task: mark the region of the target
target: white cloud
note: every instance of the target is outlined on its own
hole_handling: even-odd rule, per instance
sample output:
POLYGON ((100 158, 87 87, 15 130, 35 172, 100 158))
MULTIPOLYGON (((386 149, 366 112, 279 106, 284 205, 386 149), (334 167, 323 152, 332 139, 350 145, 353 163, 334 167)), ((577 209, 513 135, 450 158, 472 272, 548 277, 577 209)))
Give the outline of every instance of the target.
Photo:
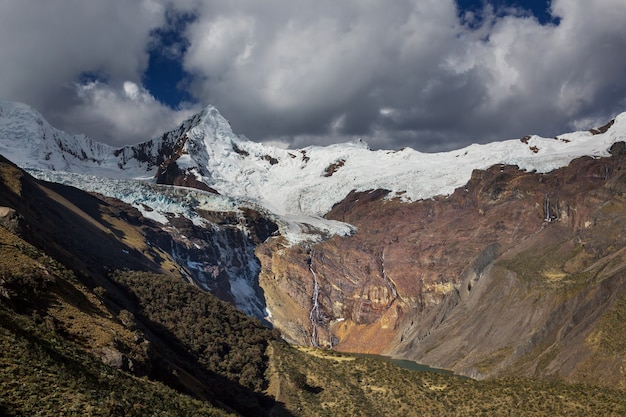
POLYGON ((188 49, 181 42, 167 46, 166 56, 180 59, 193 78, 182 83, 201 104, 215 104, 230 121, 236 131, 253 139, 298 145, 319 144, 362 137, 374 147, 412 146, 424 150, 443 149, 471 142, 510 138, 533 132, 548 136, 626 111, 626 56, 620 52, 626 49, 626 3, 622 0, 552 0, 551 12, 560 19, 559 25, 542 25, 522 10, 509 9, 505 15, 492 8, 460 17, 454 0, 350 0, 338 1, 220 0, 153 0, 133 1, 59 0, 33 5, 20 0, 0 1, 0 37, 5 40, 0 49, 0 97, 24 101, 38 108, 52 123, 73 132, 84 131, 99 139, 119 143, 137 140, 187 113, 162 106, 141 85, 150 47, 156 44, 151 31, 169 25, 166 17, 175 8, 193 12, 195 18, 185 31, 188 49), (88 72, 102 75, 99 83, 74 88, 80 75, 88 72))
POLYGON ((0 51, 0 98, 25 102, 39 109, 50 122, 61 128, 74 132, 87 133, 98 139, 117 143, 136 140, 141 134, 139 127, 133 128, 127 118, 140 114, 145 118, 134 121, 137 126, 143 123, 143 134, 154 131, 153 125, 162 126, 177 115, 165 116, 164 107, 146 97, 136 84, 140 82, 148 62, 147 47, 151 40, 151 31, 165 23, 166 1, 148 0, 133 1, 117 0, 98 1, 58 0, 33 3, 19 0, 3 0, 0 4, 0 36, 3 40, 0 51), (111 86, 120 86, 127 79, 133 95, 124 96, 103 84, 85 86, 77 89, 73 86, 83 74, 95 74, 107 80, 111 86), (148 119, 150 115, 160 117, 156 120, 148 119), (118 111, 112 103, 120 104, 118 111), (138 103, 140 109, 131 108, 138 103))
POLYGON ((510 8, 508 16, 500 17, 489 7, 482 13, 483 25, 477 28, 475 16, 472 28, 459 21, 454 1, 322 1, 312 4, 301 0, 284 7, 275 1, 266 1, 263 9, 254 1, 238 2, 236 7, 217 2, 200 10, 197 21, 188 31, 191 47, 184 65, 201 76, 193 91, 201 100, 217 104, 249 137, 291 137, 295 143, 305 138, 323 141, 356 135, 371 135, 381 139, 380 130, 385 128, 389 146, 437 147, 439 138, 447 137, 453 141, 492 140, 530 132, 554 134, 584 117, 610 116, 619 109, 615 97, 626 96, 626 88, 621 79, 626 67, 626 59, 615 51, 623 50, 626 34, 626 3, 620 0, 555 0, 551 9, 561 20, 559 25, 542 25, 527 13, 510 8), (394 118, 385 117, 384 109, 395 108, 394 118), (605 93, 612 88, 616 90, 611 101, 605 93))
POLYGON ((0 6, 0 37, 4 40, 0 49, 0 77, 3 81, 0 85, 0 95, 7 97, 20 96, 26 91, 25 95, 37 104, 43 101, 40 96, 53 89, 57 93, 60 86, 86 72, 101 72, 113 79, 124 78, 138 80, 147 63, 146 45, 150 37, 150 30, 163 24, 164 16, 163 6, 157 1, 140 1, 128 2, 124 0, 92 1, 60 0, 34 3, 18 0, 3 0, 0 6))
POLYGON ((160 103, 144 88, 130 81, 125 81, 118 90, 100 82, 93 82, 76 86, 77 95, 81 101, 81 105, 73 107, 66 117, 70 120, 80 120, 82 124, 82 132, 95 137, 101 137, 108 143, 115 145, 122 145, 144 141, 174 128, 187 118, 200 110, 197 106, 184 108, 174 111, 160 103))
POLYGON ((454 39, 455 11, 452 1, 395 1, 393 5, 380 1, 317 2, 315 6, 303 1, 290 2, 291 6, 281 7, 284 2, 268 1, 264 6, 278 13, 270 14, 259 8, 255 2, 239 2, 237 8, 212 4, 211 8, 200 12, 197 22, 190 27, 188 33, 191 46, 185 60, 187 69, 203 76, 193 90, 202 100, 213 102, 227 113, 237 114, 243 124, 253 126, 258 134, 305 133, 297 130, 319 130, 328 125, 357 100, 364 100, 367 106, 351 112, 370 114, 378 107, 380 100, 394 101, 396 91, 405 89, 399 85, 400 77, 411 75, 407 81, 420 85, 427 83, 430 76, 438 70, 440 48, 454 39), (210 13, 217 7, 221 13, 210 13), (377 94, 377 84, 382 88, 377 94))
POLYGON ((527 124, 529 120, 538 120, 538 127, 554 128, 557 123, 562 128, 564 124, 574 125, 573 121, 581 118, 596 119, 600 114, 609 117, 611 112, 626 110, 618 108, 619 102, 614 98, 626 96, 626 85, 620 80, 626 69, 626 60, 616 52, 626 47, 626 2, 607 0, 584 1, 579 0, 555 0, 552 9, 562 19, 559 25, 541 26, 535 19, 509 17, 497 20, 490 32, 488 42, 472 41, 466 61, 474 60, 475 69, 489 76, 486 116, 516 112, 516 119, 527 124), (614 94, 606 95, 612 89, 614 94))

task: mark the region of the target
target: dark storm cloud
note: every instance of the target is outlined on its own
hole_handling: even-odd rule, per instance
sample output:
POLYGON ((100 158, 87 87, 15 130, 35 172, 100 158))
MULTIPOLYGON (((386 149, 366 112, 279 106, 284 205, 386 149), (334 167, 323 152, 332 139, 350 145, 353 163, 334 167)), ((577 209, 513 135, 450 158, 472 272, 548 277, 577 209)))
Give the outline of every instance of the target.
POLYGON ((207 77, 196 84, 196 94, 201 100, 214 102, 246 134, 257 139, 278 138, 300 146, 306 140, 322 143, 361 136, 377 147, 412 146, 419 149, 441 149, 469 143, 517 137, 530 133, 549 135, 602 123, 624 109, 626 59, 621 52, 626 38, 626 4, 619 0, 557 0, 552 3, 552 16, 559 24, 542 25, 527 12, 510 9, 505 15, 487 7, 480 17, 480 23, 466 15, 460 21, 454 1, 375 1, 317 2, 315 7, 294 8, 280 13, 280 3, 263 2, 275 15, 257 9, 256 2, 237 2, 237 8, 211 3, 221 14, 203 13, 187 33, 192 45, 184 63, 188 70, 207 77))
POLYGON ((158 102, 140 83, 148 62, 147 51, 155 46, 154 30, 172 23, 165 17, 174 11, 193 16, 180 35, 185 47, 162 52, 169 57, 179 57, 188 79, 172 81, 188 86, 188 93, 203 105, 215 104, 230 121, 236 131, 256 140, 300 146, 331 143, 363 138, 374 148, 398 148, 406 146, 428 151, 456 148, 474 142, 512 138, 531 133, 547 136, 600 124, 626 108, 626 55, 626 3, 622 0, 553 0, 550 19, 543 25, 526 10, 484 8, 479 14, 460 13, 453 0, 370 0, 320 1, 239 0, 124 1, 64 0, 43 3, 36 9, 24 1, 6 0, 0 4, 0 37, 15 40, 0 47, 0 96, 31 103, 63 129, 84 132, 113 144, 144 139, 173 125, 201 105, 188 104, 174 110, 158 102), (97 80, 78 81, 84 72, 102 76, 97 80))

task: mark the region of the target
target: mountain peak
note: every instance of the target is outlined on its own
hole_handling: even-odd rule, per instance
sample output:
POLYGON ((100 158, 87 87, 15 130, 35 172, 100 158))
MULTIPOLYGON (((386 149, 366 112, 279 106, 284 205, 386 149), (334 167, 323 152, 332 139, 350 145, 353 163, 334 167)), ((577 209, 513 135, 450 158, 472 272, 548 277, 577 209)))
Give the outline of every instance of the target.
POLYGON ((223 117, 217 108, 213 105, 209 104, 210 105, 205 106, 201 112, 200 112, 205 118, 222 119, 227 122, 223 117))
MULTIPOLYGON (((208 131, 217 132, 221 132, 227 136, 235 136, 232 130, 230 123, 219 111, 214 105, 208 105, 199 112, 190 117, 180 126, 189 129, 203 125, 208 131)), ((181 130, 178 128, 173 131, 181 130)))
POLYGON ((97 142, 83 135, 72 135, 61 131, 51 126, 39 112, 27 104, 8 101, 0 101, 0 154, 4 155, 23 168, 45 169, 70 171, 79 170, 86 166, 101 166, 112 152, 113 148, 105 144, 97 142))

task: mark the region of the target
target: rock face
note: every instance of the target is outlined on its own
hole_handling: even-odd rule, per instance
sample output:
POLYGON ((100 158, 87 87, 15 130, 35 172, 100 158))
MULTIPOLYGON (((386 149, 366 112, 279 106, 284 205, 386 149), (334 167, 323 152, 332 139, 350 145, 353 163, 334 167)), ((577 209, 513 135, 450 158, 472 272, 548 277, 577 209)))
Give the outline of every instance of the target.
POLYGON ((333 208, 327 217, 357 225, 357 233, 351 237, 336 237, 314 246, 285 248, 274 242, 267 242, 256 251, 262 264, 260 280, 275 324, 293 341, 350 351, 392 354, 479 378, 512 373, 541 376, 556 375, 571 380, 624 384, 620 360, 624 359, 624 343, 611 346, 604 331, 624 294, 626 275, 626 234, 622 229, 626 216, 626 161, 621 143, 614 145, 611 158, 581 158, 561 169, 545 174, 521 171, 514 166, 495 166, 485 171, 475 171, 469 183, 448 196, 407 204, 385 198, 385 190, 352 194, 333 208))
POLYGON ((13 233, 20 235, 21 230, 21 226, 20 225, 21 221, 21 217, 17 211, 9 207, 0 207, 0 226, 4 227, 13 233))
POLYGON ((260 217, 259 213, 249 210, 238 216, 231 212, 217 213, 219 212, 203 213, 214 223, 209 227, 197 225, 185 218, 171 218, 168 225, 163 228, 152 228, 147 237, 150 242, 168 253, 177 264, 181 266, 188 279, 200 288, 209 291, 223 300, 233 304, 250 316, 261 318, 265 316, 265 303, 258 282, 260 264, 254 252, 255 242, 264 240, 276 230, 276 225, 269 220, 260 217))

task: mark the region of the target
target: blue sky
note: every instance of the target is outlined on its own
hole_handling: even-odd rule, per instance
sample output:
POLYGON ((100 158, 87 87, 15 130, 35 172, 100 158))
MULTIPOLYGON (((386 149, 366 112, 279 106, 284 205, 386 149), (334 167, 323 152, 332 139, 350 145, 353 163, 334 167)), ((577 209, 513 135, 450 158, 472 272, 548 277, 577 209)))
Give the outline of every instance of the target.
POLYGON ((373 149, 409 147, 424 151, 448 150, 471 144, 519 137, 531 133, 549 136, 602 124, 626 109, 626 56, 626 3, 622 0, 483 1, 451 0, 344 0, 295 0, 288 2, 277 0, 108 0, 56 0, 32 6, 32 2, 5 0, 0 3, 0 38, 7 40, 0 45, 0 98, 25 102, 37 108, 54 126, 75 133, 83 133, 113 145, 136 143, 167 131, 206 105, 213 104, 229 119, 235 131, 251 139, 288 147, 329 144, 363 138, 373 149))
POLYGON ((528 0, 524 1, 498 0, 489 0, 485 1, 475 0, 456 0, 461 14, 468 12, 480 13, 485 5, 489 5, 502 14, 506 14, 509 9, 525 10, 529 14, 537 18, 540 23, 545 24, 553 22, 554 18, 550 13, 550 0, 528 0))
POLYGON ((187 13, 175 14, 171 13, 166 16, 167 23, 165 27, 154 29, 153 34, 155 42, 149 49, 149 58, 148 65, 143 77, 143 83, 147 90, 158 100, 173 108, 177 107, 183 102, 195 101, 186 88, 185 81, 190 75, 184 69, 179 56, 185 52, 187 45, 184 35, 184 31, 188 25, 194 21, 194 13, 187 13), (171 54, 171 47, 180 49, 179 53, 171 54))

